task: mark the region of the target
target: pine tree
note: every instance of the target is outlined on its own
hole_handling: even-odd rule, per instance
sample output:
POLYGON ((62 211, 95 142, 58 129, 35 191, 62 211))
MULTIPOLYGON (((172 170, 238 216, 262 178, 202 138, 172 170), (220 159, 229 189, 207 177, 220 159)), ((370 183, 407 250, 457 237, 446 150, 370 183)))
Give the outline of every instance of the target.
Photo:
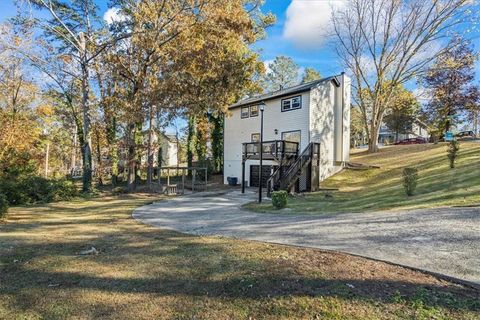
POLYGON ((299 84, 299 67, 292 58, 284 56, 277 56, 274 61, 270 63, 267 67, 267 72, 264 77, 263 82, 263 87, 266 92, 272 92, 284 89, 299 84))

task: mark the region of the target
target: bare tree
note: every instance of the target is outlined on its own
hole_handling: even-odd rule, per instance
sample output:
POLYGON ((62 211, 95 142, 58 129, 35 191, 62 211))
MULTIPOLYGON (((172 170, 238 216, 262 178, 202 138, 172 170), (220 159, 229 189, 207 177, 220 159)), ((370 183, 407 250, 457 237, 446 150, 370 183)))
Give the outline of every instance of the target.
POLYGON ((462 23, 468 23, 470 0, 413 0, 409 1, 393 0, 348 0, 346 4, 333 12, 333 27, 337 54, 353 76, 353 86, 356 91, 356 98, 366 125, 370 152, 378 152, 378 137, 384 114, 391 106, 395 87, 423 74, 434 59, 451 49, 447 38, 453 35, 453 28, 462 23))
POLYGON ((52 38, 52 43, 58 44, 58 50, 67 53, 74 59, 78 69, 74 75, 80 80, 81 86, 81 108, 82 120, 83 142, 81 147, 83 159, 83 191, 86 192, 90 191, 92 186, 92 167, 91 128, 90 73, 92 63, 97 56, 106 49, 120 40, 129 37, 129 33, 122 34, 115 38, 111 37, 106 37, 102 29, 102 25, 97 18, 97 8, 92 0, 77 0, 73 1, 69 4, 53 0, 27 0, 28 3, 39 9, 43 9, 48 13, 49 17, 44 19, 36 19, 40 27, 44 30, 46 35, 52 38))

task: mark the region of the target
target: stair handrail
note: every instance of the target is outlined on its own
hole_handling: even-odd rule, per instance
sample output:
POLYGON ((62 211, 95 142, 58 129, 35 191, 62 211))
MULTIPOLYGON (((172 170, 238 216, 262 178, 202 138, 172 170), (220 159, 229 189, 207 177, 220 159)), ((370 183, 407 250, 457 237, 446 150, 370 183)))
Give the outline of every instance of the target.
POLYGON ((305 165, 306 164, 310 161, 311 161, 312 153, 312 147, 314 143, 311 142, 305 149, 302 153, 296 160, 287 170, 283 177, 282 182, 282 189, 287 189, 287 191, 296 180, 292 181, 299 171, 301 171, 305 165))

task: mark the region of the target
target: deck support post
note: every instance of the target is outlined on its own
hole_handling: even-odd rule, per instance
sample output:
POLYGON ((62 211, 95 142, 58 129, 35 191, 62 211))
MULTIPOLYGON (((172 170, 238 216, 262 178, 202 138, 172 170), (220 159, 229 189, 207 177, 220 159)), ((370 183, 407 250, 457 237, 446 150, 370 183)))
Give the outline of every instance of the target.
POLYGON ((244 159, 242 159, 242 194, 245 193, 245 164, 246 160, 244 159))
POLYGON ((182 169, 182 193, 184 196, 185 192, 185 169, 182 169))

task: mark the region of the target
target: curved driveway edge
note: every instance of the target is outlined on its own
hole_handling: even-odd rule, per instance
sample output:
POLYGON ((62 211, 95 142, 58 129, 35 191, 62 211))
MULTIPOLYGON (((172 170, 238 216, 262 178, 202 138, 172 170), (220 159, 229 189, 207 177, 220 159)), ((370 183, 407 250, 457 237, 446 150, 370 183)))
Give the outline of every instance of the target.
POLYGON ((179 197, 138 208, 132 214, 133 218, 156 227, 197 235, 214 235, 269 242, 341 251, 429 271, 473 282, 480 283, 480 208, 445 208, 404 211, 325 215, 311 215, 265 214, 250 212, 239 208, 246 203, 254 200, 255 194, 250 192, 243 195, 238 191, 224 193, 208 193, 179 197))

